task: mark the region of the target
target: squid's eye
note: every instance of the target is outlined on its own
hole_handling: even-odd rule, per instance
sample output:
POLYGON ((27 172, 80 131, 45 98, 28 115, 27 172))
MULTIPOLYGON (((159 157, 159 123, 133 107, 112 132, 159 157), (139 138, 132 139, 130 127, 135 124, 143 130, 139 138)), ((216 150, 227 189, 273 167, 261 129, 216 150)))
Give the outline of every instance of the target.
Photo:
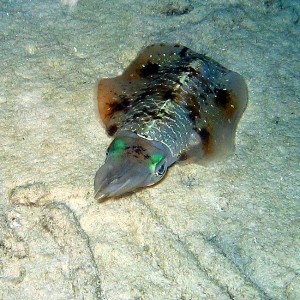
POLYGON ((163 164, 159 167, 155 173, 156 176, 160 176, 164 175, 164 174, 166 170, 166 168, 165 163, 163 164))

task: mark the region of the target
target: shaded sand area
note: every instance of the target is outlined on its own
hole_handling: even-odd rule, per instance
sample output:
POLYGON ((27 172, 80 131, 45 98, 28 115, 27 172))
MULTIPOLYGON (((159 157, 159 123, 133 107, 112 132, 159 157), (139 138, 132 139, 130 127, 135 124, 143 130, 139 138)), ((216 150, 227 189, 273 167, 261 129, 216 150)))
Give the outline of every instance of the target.
POLYGON ((114 1, 86 0, 71 8, 50 0, 14 1, 2 0, 0 4, 0 161, 0 299, 91 299, 124 300, 153 299, 159 300, 222 299, 300 299, 300 241, 299 164, 300 160, 299 53, 299 1, 147 1, 114 1), (105 157, 105 152, 110 140, 101 126, 95 108, 95 86, 98 78, 118 75, 130 62, 140 49, 151 43, 164 41, 183 44, 196 51, 204 53, 245 77, 249 88, 249 104, 238 127, 235 156, 209 166, 194 165, 177 165, 171 168, 166 179, 160 184, 116 201, 108 201, 100 205, 93 198, 93 177, 105 157))

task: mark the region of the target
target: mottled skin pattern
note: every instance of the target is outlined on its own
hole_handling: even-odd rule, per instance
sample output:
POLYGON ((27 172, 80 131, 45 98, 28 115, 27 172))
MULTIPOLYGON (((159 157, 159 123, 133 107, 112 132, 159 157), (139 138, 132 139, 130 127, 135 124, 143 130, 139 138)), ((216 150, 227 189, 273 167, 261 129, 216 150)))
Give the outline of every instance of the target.
POLYGON ((202 54, 196 53, 184 46, 165 44, 155 44, 144 49, 122 75, 111 79, 101 79, 98 88, 98 103, 100 115, 109 135, 114 135, 118 141, 127 140, 118 156, 111 157, 109 153, 105 164, 97 173, 95 183, 96 199, 104 199, 111 196, 118 196, 140 187, 156 183, 163 177, 168 167, 177 161, 189 158, 202 159, 226 156, 233 151, 236 126, 247 104, 247 87, 242 77, 238 74, 225 68, 215 61, 202 54), (132 148, 139 149, 143 148, 144 157, 140 157, 137 153, 133 156, 132 148), (126 177, 122 170, 123 166, 121 161, 127 161, 126 165, 131 165, 131 169, 126 171, 126 177), (150 158, 161 153, 162 160, 155 164, 150 158), (137 183, 136 174, 145 179, 137 183), (136 170, 147 165, 142 174, 136 170), (157 167, 160 167, 162 176, 158 176, 157 167), (130 173, 131 179, 127 178, 130 173))

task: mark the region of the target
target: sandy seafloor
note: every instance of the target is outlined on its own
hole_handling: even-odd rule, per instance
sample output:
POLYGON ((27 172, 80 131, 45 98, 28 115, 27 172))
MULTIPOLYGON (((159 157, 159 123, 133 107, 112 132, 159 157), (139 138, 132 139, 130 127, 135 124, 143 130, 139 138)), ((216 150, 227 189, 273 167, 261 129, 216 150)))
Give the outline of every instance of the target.
POLYGON ((50 0, 1 0, 0 5, 0 161, 0 299, 131 299, 181 300, 202 299, 300 299, 300 201, 299 197, 300 133, 299 102, 300 56, 299 29, 300 5, 298 0, 237 1, 113 1, 85 0, 72 7, 50 0), (96 171, 105 158, 105 151, 111 140, 101 126, 95 108, 95 86, 99 78, 116 76, 132 61, 140 49, 154 42, 180 43, 211 57, 245 77, 249 90, 249 103, 237 129, 235 154, 231 158, 206 166, 192 164, 174 165, 163 183, 118 200, 99 204, 93 198, 93 179, 96 171))

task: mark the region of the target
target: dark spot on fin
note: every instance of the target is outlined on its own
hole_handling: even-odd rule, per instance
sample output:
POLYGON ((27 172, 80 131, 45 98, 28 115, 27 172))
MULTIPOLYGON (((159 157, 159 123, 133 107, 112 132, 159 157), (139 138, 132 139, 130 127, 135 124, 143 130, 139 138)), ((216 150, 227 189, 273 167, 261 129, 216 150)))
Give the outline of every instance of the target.
POLYGON ((155 63, 150 63, 150 62, 141 69, 140 70, 140 76, 143 77, 147 77, 158 73, 159 69, 159 65, 155 63))
POLYGON ((200 112, 201 110, 199 102, 196 96, 192 94, 188 94, 187 97, 185 108, 189 111, 189 118, 195 125, 196 120, 200 118, 200 112))
POLYGON ((214 91, 216 95, 215 100, 215 102, 218 106, 222 106, 223 108, 227 108, 226 107, 230 101, 230 95, 228 91, 229 90, 221 89, 215 89, 214 91))
POLYGON ((124 96, 119 96, 119 99, 117 101, 106 104, 110 107, 109 116, 111 116, 115 114, 115 112, 124 111, 122 112, 127 112, 130 103, 130 99, 128 97, 124 96))
POLYGON ((186 152, 182 152, 182 154, 181 152, 178 158, 178 161, 184 161, 188 159, 188 154, 186 152))
POLYGON ((235 98, 232 92, 226 89, 215 89, 214 91, 216 96, 215 97, 215 102, 217 106, 222 108, 223 109, 224 109, 226 116, 229 118, 234 114, 235 110, 235 98))
POLYGON ((206 143, 207 143, 210 137, 210 133, 209 132, 206 128, 202 128, 201 130, 200 128, 199 134, 201 138, 202 141, 206 143))
POLYGON ((115 124, 111 125, 106 129, 108 130, 106 130, 108 135, 111 136, 113 136, 116 132, 118 130, 118 126, 115 124))
POLYGON ((179 53, 180 57, 185 57, 187 53, 188 50, 190 50, 186 47, 183 47, 181 51, 179 53))
POLYGON ((209 154, 213 151, 212 146, 211 135, 208 129, 204 127, 205 128, 202 128, 197 132, 201 139, 202 143, 202 147, 205 155, 209 154))
POLYGON ((162 94, 162 98, 163 100, 167 100, 169 99, 174 100, 175 96, 172 90, 168 90, 166 91, 162 94))

